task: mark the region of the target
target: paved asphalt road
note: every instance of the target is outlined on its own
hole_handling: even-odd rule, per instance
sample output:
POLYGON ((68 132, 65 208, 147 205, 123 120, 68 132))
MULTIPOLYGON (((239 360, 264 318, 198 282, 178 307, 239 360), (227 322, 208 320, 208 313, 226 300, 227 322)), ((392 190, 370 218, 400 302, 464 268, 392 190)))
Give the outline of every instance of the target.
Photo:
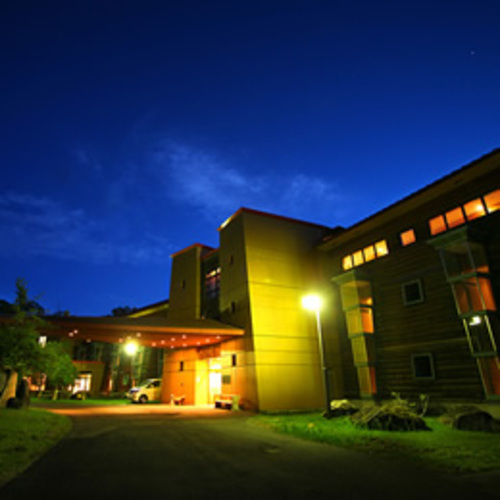
POLYGON ((56 498, 96 500, 105 499, 260 499, 390 499, 411 500, 500 498, 482 491, 472 478, 460 479, 436 475, 417 469, 409 464, 383 460, 336 447, 303 441, 276 434, 249 424, 247 414, 208 409, 199 409, 162 406, 131 406, 62 410, 74 418, 74 427, 65 439, 17 479, 7 484, 0 492, 0 500, 35 498, 56 498))

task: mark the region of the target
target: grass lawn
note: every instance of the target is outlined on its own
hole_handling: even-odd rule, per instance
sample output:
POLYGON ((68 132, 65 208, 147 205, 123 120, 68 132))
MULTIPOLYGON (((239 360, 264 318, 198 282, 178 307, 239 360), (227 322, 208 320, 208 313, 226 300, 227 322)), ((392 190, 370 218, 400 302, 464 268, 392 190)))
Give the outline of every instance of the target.
POLYGON ((453 473, 466 473, 483 471, 500 468, 500 434, 478 432, 458 431, 442 423, 436 418, 426 418, 427 425, 433 430, 429 431, 401 432, 363 430, 353 426, 347 416, 328 420, 317 414, 301 414, 299 415, 259 415, 252 418, 252 424, 268 427, 273 430, 309 440, 318 441, 390 458, 406 459, 414 461, 422 466, 453 473))
POLYGON ((25 409, 21 410, 7 409, 0 409, 0 487, 19 474, 61 439, 71 428, 71 421, 68 417, 36 409, 25 409))

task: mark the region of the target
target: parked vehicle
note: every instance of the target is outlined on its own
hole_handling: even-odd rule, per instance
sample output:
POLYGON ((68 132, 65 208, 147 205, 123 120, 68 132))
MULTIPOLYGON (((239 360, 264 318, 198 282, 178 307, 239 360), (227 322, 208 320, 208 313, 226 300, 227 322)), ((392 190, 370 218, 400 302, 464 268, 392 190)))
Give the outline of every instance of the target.
POLYGON ((138 386, 131 388, 127 394, 127 396, 131 401, 143 404, 152 401, 159 401, 161 393, 161 379, 149 379, 144 382, 138 386))

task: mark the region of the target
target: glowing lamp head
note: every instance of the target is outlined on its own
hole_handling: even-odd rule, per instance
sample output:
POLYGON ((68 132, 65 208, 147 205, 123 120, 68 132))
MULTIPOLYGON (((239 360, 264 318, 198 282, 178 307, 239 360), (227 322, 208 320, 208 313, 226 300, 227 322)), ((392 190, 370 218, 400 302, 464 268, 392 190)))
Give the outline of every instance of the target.
POLYGON ((136 353, 138 349, 138 345, 136 342, 130 341, 125 344, 125 351, 128 355, 132 356, 132 355, 136 354, 136 353))
POLYGON ((323 301, 322 300, 320 296, 314 294, 310 294, 305 296, 302 298, 302 306, 306 309, 312 311, 318 311, 321 309, 323 301))

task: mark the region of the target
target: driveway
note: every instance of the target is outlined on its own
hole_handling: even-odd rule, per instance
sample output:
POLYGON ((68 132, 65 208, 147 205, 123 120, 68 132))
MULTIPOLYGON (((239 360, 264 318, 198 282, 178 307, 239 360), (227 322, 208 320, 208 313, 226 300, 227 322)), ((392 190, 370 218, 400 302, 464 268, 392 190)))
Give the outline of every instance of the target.
POLYGON ((499 498, 482 491, 473 478, 466 480, 437 475, 417 468, 407 463, 389 461, 326 445, 308 442, 276 434, 251 424, 250 415, 243 412, 236 413, 209 408, 175 407, 159 405, 80 408, 58 409, 74 418, 74 426, 70 434, 45 456, 18 478, 5 486, 0 492, 1 500, 28 498, 30 494, 42 498, 61 497, 90 500, 121 498, 216 499, 222 498, 255 499, 409 499, 442 499, 499 498))

